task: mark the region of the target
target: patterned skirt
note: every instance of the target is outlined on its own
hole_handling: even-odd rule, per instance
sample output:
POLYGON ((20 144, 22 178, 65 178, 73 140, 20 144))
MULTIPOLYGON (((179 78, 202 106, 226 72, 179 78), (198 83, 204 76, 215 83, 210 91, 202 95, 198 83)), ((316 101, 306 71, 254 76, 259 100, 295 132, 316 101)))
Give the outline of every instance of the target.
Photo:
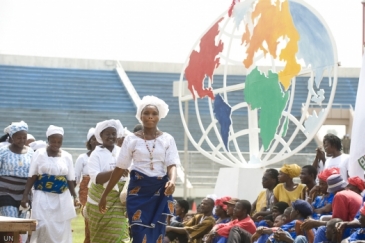
POLYGON ((84 207, 86 204, 88 192, 88 186, 90 179, 90 177, 88 176, 83 176, 83 178, 80 184, 79 195, 80 202, 84 207))
POLYGON ((133 243, 162 243, 165 232, 167 215, 172 215, 174 212, 174 204, 172 196, 165 196, 164 193, 166 184, 168 180, 168 176, 160 177, 149 177, 142 173, 133 170, 130 174, 130 183, 128 188, 127 205, 127 211, 130 224, 133 241, 133 243))
POLYGON ((88 186, 90 179, 90 177, 88 176, 83 176, 83 178, 80 184, 79 195, 80 202, 82 205, 81 213, 84 218, 85 226, 85 236, 84 243, 90 243, 90 233, 89 229, 88 222, 87 218, 85 218, 84 214, 83 214, 87 200, 88 190, 88 186))
MULTIPOLYGON (((86 210, 88 221, 90 233, 90 242, 95 243, 111 243, 130 242, 128 226, 128 221, 125 216, 126 210, 125 206, 122 206, 119 196, 120 192, 124 186, 125 182, 119 182, 118 184, 119 192, 112 190, 109 194, 107 198, 107 205, 108 209, 105 214, 100 214, 98 205, 95 205, 88 202, 86 204, 86 210)), ((88 194, 91 199, 97 202, 99 202, 104 189, 102 185, 92 183, 88 194)))

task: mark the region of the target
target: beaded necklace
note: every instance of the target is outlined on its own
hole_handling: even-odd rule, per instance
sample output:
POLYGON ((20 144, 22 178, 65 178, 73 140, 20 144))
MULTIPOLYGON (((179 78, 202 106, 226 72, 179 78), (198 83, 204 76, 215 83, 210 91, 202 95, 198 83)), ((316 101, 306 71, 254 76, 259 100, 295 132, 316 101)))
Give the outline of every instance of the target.
POLYGON ((150 157, 150 169, 153 170, 154 170, 153 163, 153 152, 155 148, 156 141, 157 135, 157 131, 155 134, 155 138, 153 144, 152 149, 151 151, 147 143, 144 132, 143 131, 143 136, 146 146, 147 150, 149 151, 150 157))

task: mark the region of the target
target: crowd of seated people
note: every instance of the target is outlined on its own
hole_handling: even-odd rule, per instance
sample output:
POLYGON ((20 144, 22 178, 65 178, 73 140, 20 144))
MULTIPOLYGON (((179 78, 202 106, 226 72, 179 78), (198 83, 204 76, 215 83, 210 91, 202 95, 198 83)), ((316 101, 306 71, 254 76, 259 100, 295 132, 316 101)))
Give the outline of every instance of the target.
POLYGON ((204 241, 208 243, 240 243, 301 242, 317 243, 324 242, 352 242, 365 239, 365 203, 362 207, 365 186, 364 179, 357 177, 349 177, 346 156, 342 156, 341 149, 337 138, 330 134, 324 138, 326 161, 321 160, 322 166, 308 165, 301 167, 295 164, 284 164, 279 171, 275 169, 267 169, 262 176, 262 185, 264 190, 258 193, 256 200, 250 206, 247 200, 240 199, 233 199, 228 196, 215 200, 216 208, 215 212, 216 220, 209 230, 205 229, 206 234, 200 234, 198 239, 185 230, 187 240, 198 242, 204 241), (301 183, 296 182, 298 177, 301 183), (327 167, 326 162, 331 162, 327 167))

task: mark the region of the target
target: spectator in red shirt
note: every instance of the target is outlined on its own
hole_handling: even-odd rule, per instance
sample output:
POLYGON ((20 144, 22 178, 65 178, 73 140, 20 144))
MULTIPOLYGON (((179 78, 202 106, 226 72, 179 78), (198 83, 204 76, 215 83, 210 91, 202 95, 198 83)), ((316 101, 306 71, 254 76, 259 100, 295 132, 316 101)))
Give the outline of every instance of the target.
MULTIPOLYGON (((362 197, 358 194, 350 190, 345 190, 348 183, 344 181, 340 174, 330 175, 327 179, 328 189, 328 193, 334 193, 335 195, 332 204, 332 218, 338 218, 344 221, 352 221, 359 210, 362 204, 362 197)), ((316 233, 315 242, 327 241, 327 238, 325 236, 325 228, 326 222, 322 221, 312 220, 310 219, 303 223, 302 228, 309 229, 319 227, 316 233)), ((344 232, 343 238, 350 236, 344 232)))
POLYGON ((328 192, 335 194, 332 205, 333 211, 332 218, 339 218, 345 221, 352 221, 355 217, 356 214, 360 208, 362 204, 362 199, 360 195, 350 190, 344 190, 347 185, 347 183, 342 179, 340 175, 331 175, 327 180, 328 188, 328 192))
MULTIPOLYGON (((252 235, 256 232, 256 227, 254 222, 249 215, 251 211, 251 203, 246 200, 240 200, 235 204, 234 211, 234 216, 237 218, 229 223, 216 225, 214 230, 212 234, 214 237, 212 242, 226 242, 231 234, 230 235, 231 230, 239 232, 239 236, 244 235, 244 242, 249 242, 252 235)), ((209 238, 206 242, 211 242, 209 238)))

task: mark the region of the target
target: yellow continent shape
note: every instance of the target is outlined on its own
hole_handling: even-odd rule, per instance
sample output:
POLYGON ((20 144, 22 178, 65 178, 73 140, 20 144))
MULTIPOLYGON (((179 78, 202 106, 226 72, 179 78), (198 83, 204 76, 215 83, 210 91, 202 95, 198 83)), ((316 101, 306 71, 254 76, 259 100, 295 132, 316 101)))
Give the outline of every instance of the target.
POLYGON ((280 84, 281 82, 286 92, 291 84, 291 79, 297 75, 300 71, 302 67, 298 64, 295 56, 298 51, 298 43, 300 36, 294 25, 290 12, 288 0, 281 2, 277 0, 273 3, 269 0, 259 0, 252 14, 252 20, 260 16, 260 17, 254 29, 251 38, 248 26, 246 24, 246 30, 242 37, 242 43, 246 43, 249 44, 247 50, 247 57, 243 62, 246 68, 249 68, 253 63, 253 58, 256 51, 262 50, 266 56, 267 51, 276 59, 276 54, 279 37, 287 37, 289 40, 286 46, 280 51, 279 60, 287 62, 284 69, 278 73, 280 84), (268 48, 266 50, 263 46, 264 40, 267 44, 268 48))

